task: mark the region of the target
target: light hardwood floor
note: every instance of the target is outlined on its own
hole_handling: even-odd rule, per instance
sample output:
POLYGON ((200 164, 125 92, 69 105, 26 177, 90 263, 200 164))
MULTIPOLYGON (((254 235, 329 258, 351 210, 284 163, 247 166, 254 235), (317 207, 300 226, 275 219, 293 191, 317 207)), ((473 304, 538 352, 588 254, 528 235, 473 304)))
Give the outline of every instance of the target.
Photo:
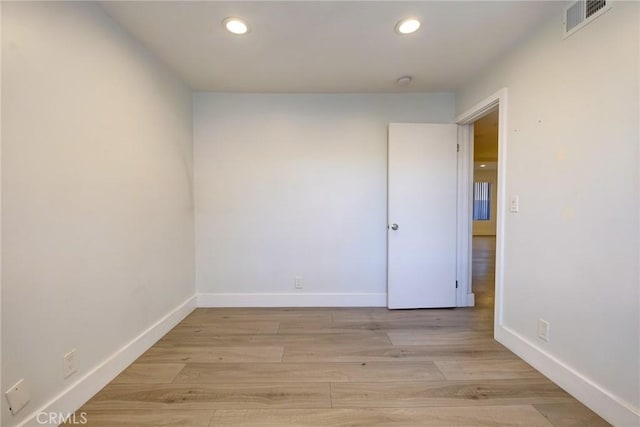
POLYGON ((389 311, 383 308, 362 308, 198 309, 162 339, 78 411, 85 411, 90 426, 394 426, 400 427, 423 426, 606 426, 605 422, 504 347, 492 339, 494 238, 475 238, 473 276, 477 307, 473 309, 415 310, 389 311))

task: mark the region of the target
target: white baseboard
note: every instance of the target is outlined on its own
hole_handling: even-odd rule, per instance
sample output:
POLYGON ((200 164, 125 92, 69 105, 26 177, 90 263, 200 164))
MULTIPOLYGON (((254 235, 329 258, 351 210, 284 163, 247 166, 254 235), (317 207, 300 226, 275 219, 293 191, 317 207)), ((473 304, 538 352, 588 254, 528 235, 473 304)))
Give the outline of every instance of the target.
MULTIPOLYGON (((72 413, 79 408, 161 338, 196 308, 196 295, 181 304, 150 327, 117 351, 46 404, 28 416, 18 427, 50 425, 37 422, 37 415, 42 412, 64 414, 72 413)), ((41 417, 42 421, 46 417, 41 417)))
POLYGON ((475 305, 475 294, 473 293, 468 293, 467 296, 466 306, 469 307, 474 307, 475 305))
POLYGON ((640 426, 640 409, 621 399, 545 351, 518 333, 507 327, 499 326, 495 333, 495 339, 501 343, 569 393, 614 426, 621 427, 635 427, 640 426))
POLYGON ((387 293, 203 293, 198 295, 198 307, 387 307, 387 293))

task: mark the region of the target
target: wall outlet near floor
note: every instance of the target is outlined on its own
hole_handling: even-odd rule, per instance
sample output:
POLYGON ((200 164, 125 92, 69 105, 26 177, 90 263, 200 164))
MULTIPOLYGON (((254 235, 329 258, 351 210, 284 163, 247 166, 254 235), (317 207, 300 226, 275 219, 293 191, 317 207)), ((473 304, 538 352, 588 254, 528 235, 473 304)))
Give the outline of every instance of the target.
POLYGON ((294 280, 294 285, 295 289, 303 289, 303 278, 300 276, 296 276, 294 280))
POLYGON ((66 378, 77 372, 76 359, 76 349, 73 349, 64 355, 64 378, 66 378))
POLYGON ((537 334, 539 338, 546 342, 550 341, 549 340, 549 332, 550 326, 549 322, 546 321, 542 319, 538 319, 538 325, 537 334))
POLYGON ((25 379, 20 379, 15 385, 5 392, 5 395, 9 404, 9 408, 12 414, 15 415, 23 408, 25 407, 30 400, 30 393, 24 380, 25 379))

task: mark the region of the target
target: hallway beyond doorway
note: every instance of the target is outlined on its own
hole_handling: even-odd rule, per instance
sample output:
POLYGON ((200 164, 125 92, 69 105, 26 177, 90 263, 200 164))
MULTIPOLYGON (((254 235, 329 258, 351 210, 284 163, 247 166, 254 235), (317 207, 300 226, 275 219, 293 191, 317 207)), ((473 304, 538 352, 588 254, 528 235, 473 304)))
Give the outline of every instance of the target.
POLYGON ((472 261, 472 288, 475 295, 475 307, 483 309, 490 309, 493 313, 495 294, 495 258, 496 240, 495 236, 473 236, 472 245, 473 252, 472 261))

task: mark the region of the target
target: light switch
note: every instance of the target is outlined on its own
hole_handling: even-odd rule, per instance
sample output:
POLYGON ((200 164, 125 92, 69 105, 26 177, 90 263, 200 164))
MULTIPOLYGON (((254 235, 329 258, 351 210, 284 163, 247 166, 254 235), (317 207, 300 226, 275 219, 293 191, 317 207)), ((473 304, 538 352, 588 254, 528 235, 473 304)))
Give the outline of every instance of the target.
POLYGON ((509 208, 511 213, 518 213, 519 211, 519 196, 517 195, 513 195, 515 196, 511 196, 510 201, 510 208, 509 208))

